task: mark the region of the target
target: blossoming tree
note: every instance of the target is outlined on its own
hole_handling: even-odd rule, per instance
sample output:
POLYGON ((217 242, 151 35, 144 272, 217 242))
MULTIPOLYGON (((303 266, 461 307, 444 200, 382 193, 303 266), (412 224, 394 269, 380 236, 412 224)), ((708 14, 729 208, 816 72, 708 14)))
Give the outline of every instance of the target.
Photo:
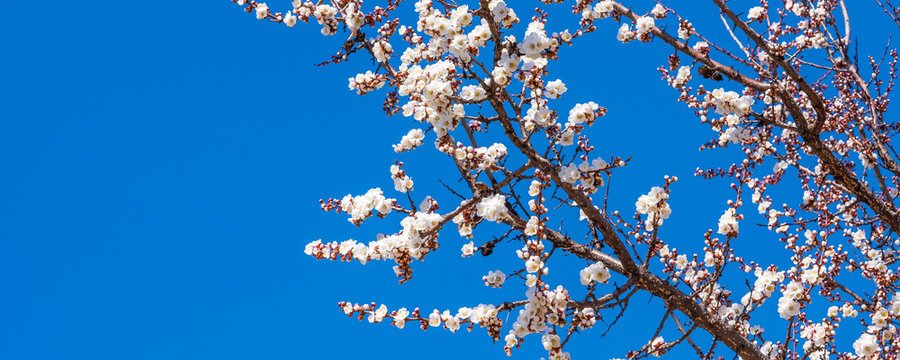
MULTIPOLYGON (((884 117, 896 76, 897 52, 891 49, 860 60, 851 33, 851 19, 844 0, 759 1, 742 9, 723 0, 711 0, 731 41, 716 44, 665 3, 641 10, 622 2, 583 0, 565 2, 581 22, 561 25, 575 30, 547 33, 544 26, 553 18, 540 6, 527 19, 511 7, 525 1, 483 0, 464 5, 452 0, 418 0, 412 14, 399 14, 400 0, 369 7, 358 0, 294 1, 277 10, 264 3, 232 0, 258 19, 294 27, 298 22, 317 23, 322 34, 342 36, 330 64, 361 56, 374 60, 376 67, 349 79, 349 87, 359 94, 384 94, 383 111, 414 119, 418 123, 393 146, 397 153, 416 150, 429 141, 469 188, 458 205, 410 194, 414 183, 400 161, 389 168, 396 192, 405 199, 388 198, 379 187, 360 195, 320 201, 323 210, 347 214, 353 225, 401 212, 400 230, 369 242, 319 240, 306 245, 305 253, 319 260, 390 261, 401 284, 412 278, 415 264, 439 248, 439 234, 471 239, 461 247, 462 256, 490 255, 499 241, 517 243, 518 267, 488 272, 482 279, 487 287, 500 287, 514 281, 525 290, 521 298, 453 310, 390 308, 384 304, 338 303, 345 314, 374 323, 387 322, 399 328, 412 324, 427 329, 483 328, 510 353, 529 337, 538 338, 550 359, 569 359, 565 346, 572 336, 594 326, 602 316, 619 317, 633 295, 645 293, 662 300, 666 309, 655 335, 623 356, 631 359, 661 355, 680 344, 703 358, 735 355, 745 359, 898 358, 900 341, 895 322, 900 319, 900 286, 896 269, 900 211, 894 201, 900 193, 900 158, 891 143, 900 126, 884 117), (563 81, 550 76, 559 50, 595 32, 599 21, 620 22, 617 39, 622 42, 649 42, 672 55, 661 55, 659 73, 674 95, 719 136, 700 149, 738 147, 741 155, 728 169, 697 169, 698 177, 731 179, 735 195, 719 219, 717 228, 704 234, 704 253, 690 255, 671 246, 659 232, 672 211, 668 201, 676 177, 668 177, 636 200, 635 209, 608 209, 606 180, 630 160, 599 154, 584 131, 607 113, 605 108, 592 101, 561 110, 553 102, 568 91, 563 81), (741 221, 747 213, 760 213, 773 237, 790 252, 791 268, 778 267, 769 259, 746 259, 729 245, 741 237, 741 221), (548 276, 548 260, 567 254, 588 264, 579 273, 581 289, 565 289, 548 276), (587 240, 577 239, 552 224, 562 207, 578 208, 587 240), (767 332, 752 317, 772 297, 787 334, 767 332), (782 186, 785 177, 797 177, 802 201, 779 201, 771 190, 782 186), (490 222, 507 229, 491 240, 475 242, 473 230, 490 222), (835 343, 835 333, 854 330, 852 344, 835 343), (743 273, 747 284, 722 282, 725 273, 743 273), (662 329, 676 329, 678 338, 660 337, 662 329), (711 334, 711 344, 697 341, 696 333, 711 334), (512 323, 505 323, 503 313, 517 315, 512 323), (744 193, 756 206, 744 206, 744 193), (859 331, 840 326, 855 322, 859 331)), ((900 26, 900 10, 887 0, 870 3, 887 13, 883 22, 900 26)), ((546 7, 563 1, 544 0, 546 7)))

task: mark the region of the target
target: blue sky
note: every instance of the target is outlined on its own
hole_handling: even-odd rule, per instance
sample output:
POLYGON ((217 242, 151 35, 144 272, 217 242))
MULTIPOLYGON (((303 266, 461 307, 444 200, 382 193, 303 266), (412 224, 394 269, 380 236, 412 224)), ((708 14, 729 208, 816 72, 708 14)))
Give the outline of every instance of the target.
MULTIPOLYGON (((369 59, 325 67, 313 67, 336 51, 344 37, 321 37, 316 26, 299 24, 295 29, 263 23, 225 0, 196 2, 41 2, 27 5, 0 25, 8 36, 4 43, 0 105, 0 283, 0 359, 247 359, 341 358, 448 359, 471 356, 488 359, 505 359, 501 344, 494 346, 482 329, 450 335, 444 330, 423 332, 410 325, 404 330, 347 319, 336 305, 339 300, 386 303, 389 307, 455 308, 522 298, 525 289, 512 282, 501 290, 486 289, 480 279, 489 269, 513 269, 515 244, 500 245, 490 258, 461 259, 458 250, 463 242, 451 229, 441 237, 442 249, 416 265, 414 280, 398 286, 388 263, 319 263, 303 255, 303 245, 312 240, 368 239, 400 228, 396 221, 371 222, 357 229, 340 216, 319 211, 318 199, 364 193, 370 186, 392 190, 388 167, 399 158, 416 181, 414 196, 434 195, 447 209, 458 201, 435 180, 438 176, 455 185, 447 159, 429 147, 397 156, 390 147, 415 124, 409 118, 387 117, 379 110, 383 93, 361 97, 347 89, 346 79, 369 66, 369 59)), ((693 178, 695 167, 728 166, 729 152, 699 153, 696 148, 714 135, 679 104, 655 70, 671 52, 660 43, 619 45, 614 39, 616 24, 605 21, 598 32, 565 51, 549 69, 569 86, 560 105, 594 100, 611 111, 590 133, 601 154, 635 158, 613 179, 611 205, 630 214, 635 199, 668 174, 680 176, 670 200, 674 213, 663 229, 670 242, 690 252, 701 252, 703 232, 714 226, 731 194, 727 183, 693 178)), ((616 358, 648 341, 662 310, 644 294, 607 337, 600 327, 574 338, 570 351, 577 357, 616 358)), ((785 251, 770 233, 750 230, 734 246, 749 258, 785 251)), ((553 281, 575 285, 582 264, 559 257, 549 264, 553 281)), ((859 20, 857 34, 871 33, 860 49, 880 49, 888 35, 859 20)), ((534 336, 512 358, 532 360, 545 355, 534 336)), ((693 10, 685 1, 683 15, 715 15, 708 6, 693 10)), ((535 4, 511 2, 523 16, 535 4)), ((491 232, 476 231, 476 243, 491 239, 491 232)), ((721 26, 716 16, 708 26, 718 33, 721 26)), ((285 1, 269 1, 278 10, 290 5, 285 1)), ((741 227, 764 221, 751 215, 741 227)), ((563 24, 550 22, 550 31, 566 28, 563 24)), ((865 16, 884 16, 866 9, 865 16)))

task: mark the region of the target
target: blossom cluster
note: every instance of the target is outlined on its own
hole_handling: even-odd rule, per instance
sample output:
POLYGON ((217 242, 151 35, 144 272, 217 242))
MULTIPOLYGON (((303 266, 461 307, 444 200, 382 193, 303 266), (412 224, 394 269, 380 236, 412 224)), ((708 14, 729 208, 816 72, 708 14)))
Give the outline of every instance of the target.
POLYGON ((498 164, 507 154, 507 149, 505 145, 501 143, 495 143, 488 147, 480 147, 464 146, 460 143, 457 143, 456 146, 448 145, 442 146, 441 150, 453 156, 456 160, 460 161, 465 168, 479 170, 493 170, 497 168, 498 164))
MULTIPOLYGON (((398 154, 422 146, 425 133, 434 129, 437 149, 453 158, 474 192, 452 217, 461 236, 472 237, 472 228, 482 221, 503 222, 522 232, 507 239, 526 243, 517 253, 525 267, 510 276, 524 276, 528 299, 504 310, 523 306, 505 341, 507 352, 529 334, 541 334, 541 343, 552 359, 568 359, 559 331, 564 324, 583 330, 597 320, 592 308, 571 300, 566 289, 545 284, 551 252, 545 254, 543 241, 551 241, 556 249, 574 248, 567 237, 546 228, 550 206, 542 195, 545 188, 565 191, 547 196, 561 204, 582 196, 589 197, 605 184, 601 175, 612 170, 603 159, 588 160, 593 147, 581 130, 607 111, 594 102, 575 104, 563 125, 551 104, 569 91, 562 79, 549 78, 548 61, 556 59, 559 46, 596 29, 592 21, 610 17, 621 23, 616 34, 619 42, 649 41, 655 34, 677 50, 662 73, 684 102, 719 135, 700 149, 738 145, 748 159, 729 168, 697 172, 703 177, 730 176, 751 187, 758 211, 792 254, 790 270, 765 269, 734 255, 726 242, 738 237, 741 204, 731 202, 718 221, 717 233, 727 237, 725 245, 707 231, 703 258, 669 251, 655 231, 670 214, 668 183, 641 196, 635 204, 638 213, 647 215, 643 225, 611 222, 616 231, 636 237, 625 244, 655 246, 670 280, 725 325, 723 332, 734 331, 747 339, 764 331, 749 323, 749 314, 780 289, 777 312, 795 326, 786 341, 797 343, 794 333, 806 340, 803 349, 811 360, 822 360, 835 353, 834 333, 840 318, 869 314, 859 321, 868 327, 852 346, 858 356, 872 358, 880 349, 897 349, 894 322, 900 315, 898 296, 886 301, 895 288, 896 228, 884 221, 886 213, 892 216, 899 185, 892 175, 896 170, 877 127, 886 123, 877 66, 873 63, 872 81, 855 75, 860 65, 846 55, 850 37, 843 38, 834 15, 835 2, 786 0, 782 10, 766 0, 742 13, 747 19, 730 28, 736 41, 751 34, 745 60, 703 37, 691 23, 660 3, 642 14, 614 1, 578 1, 574 8, 581 17, 581 31, 548 34, 548 14, 539 9, 519 38, 507 33, 520 19, 504 0, 486 0, 478 10, 426 0, 415 1, 416 26, 399 26, 400 20, 381 18, 395 7, 363 13, 357 0, 320 4, 295 0, 289 13, 272 12, 265 3, 235 0, 258 18, 291 26, 315 18, 325 35, 335 34, 344 25, 351 35, 335 62, 366 49, 379 67, 349 78, 349 88, 363 95, 387 85, 398 90, 388 96, 384 110, 416 119, 428 130, 412 129, 393 147, 398 154), (501 143, 479 148, 474 140, 499 122, 507 132, 519 124, 521 132, 507 136, 529 158, 532 135, 542 133, 547 137, 546 165, 538 155, 528 164, 556 174, 536 178, 511 173, 504 165, 516 160, 501 143), (772 209, 772 198, 763 195, 766 186, 778 184, 788 166, 797 171, 804 191, 799 211, 787 203, 772 209), (756 270, 753 288, 737 303, 730 298, 731 292, 718 283, 725 264, 736 261, 746 271, 756 270), (864 291, 865 301, 836 284, 838 273, 858 271, 878 287, 864 291), (722 81, 726 68, 728 79, 745 87, 737 91, 698 89, 695 97, 687 85, 694 70, 709 81, 722 81), (530 179, 528 206, 520 205, 516 193, 484 186, 479 179, 505 175, 511 188, 530 179), (842 306, 832 306, 820 323, 811 319, 813 297, 851 300, 842 306), (814 65, 803 51, 828 47, 826 65, 814 65), (807 65, 836 71, 819 78, 794 74, 807 65), (678 18, 677 39, 668 35, 662 21, 670 14, 678 18), (758 164, 774 158, 773 174, 757 175, 758 164), (457 127, 465 128, 471 147, 452 138, 457 127), (561 164, 573 149, 582 162, 561 164), (475 117, 465 111, 489 99, 475 117), (397 33, 409 48, 395 51, 397 33), (367 25, 378 31, 374 39, 360 29, 367 25), (747 66, 732 67, 724 63, 729 57, 747 66), (513 81, 522 82, 522 89, 506 91, 513 81), (760 41, 745 29, 759 27, 760 41), (867 94, 871 83, 879 94, 867 94)), ((368 261, 392 259, 398 276, 408 279, 410 261, 437 249, 436 232, 447 221, 430 202, 419 210, 405 210, 375 188, 364 195, 329 201, 323 208, 340 207, 357 226, 368 217, 403 211, 402 231, 365 244, 352 240, 327 243, 319 241, 308 244, 304 252, 319 259, 368 261)), ((423 328, 442 326, 454 333, 466 324, 489 324, 489 334, 499 339, 498 309, 491 306, 423 314, 402 308, 390 313, 386 306, 340 304, 346 313, 377 323, 389 319, 401 329, 407 321, 419 321, 423 328)), ((579 272, 581 283, 590 287, 610 279, 610 269, 596 261, 579 272)), ((731 349, 800 358, 784 343, 765 342, 761 345, 731 349)), ((390 169, 396 190, 407 194, 414 184, 398 163, 390 169)), ((660 357, 671 345, 656 335, 641 351, 660 357)), ((496 269, 481 278, 486 286, 501 287, 508 276, 496 269)), ((460 248, 464 257, 472 256, 478 249, 471 240, 460 248)), ((723 22, 737 18, 722 6, 723 22)), ((611 243, 617 241, 615 234, 603 233, 611 243)), ((891 77, 898 57, 892 52, 891 77)), ((484 245, 481 253, 488 255, 493 246, 484 245)), ((742 186, 733 186, 740 198, 742 186)))
POLYGON ((582 19, 590 21, 598 19, 606 18, 611 14, 614 9, 614 1, 607 0, 600 1, 592 7, 587 7, 581 12, 582 19))
POLYGON ((720 217, 718 223, 718 233, 724 235, 733 236, 737 236, 739 228, 738 219, 740 215, 736 215, 735 208, 728 208, 720 217))
POLYGON ((706 95, 706 102, 713 106, 716 113, 722 115, 734 114, 739 117, 746 115, 752 110, 751 108, 754 103, 754 99, 749 96, 741 96, 733 91, 726 91, 721 88, 719 88, 712 91, 706 95))
POLYGON ((442 311, 435 309, 426 316, 418 307, 411 312, 405 308, 400 308, 390 313, 386 305, 378 306, 374 303, 362 305, 342 300, 338 305, 344 313, 351 317, 355 316, 360 320, 366 319, 371 323, 381 323, 387 318, 392 319, 391 324, 402 330, 406 323, 412 321, 419 322, 422 329, 442 327, 452 332, 456 332, 465 324, 469 324, 468 331, 476 325, 487 328, 488 334, 497 339, 503 321, 497 317, 501 309, 485 303, 474 307, 461 307, 454 314, 449 310, 442 311))
POLYGON ((354 224, 358 225, 371 216, 377 214, 383 216, 390 213, 396 203, 396 199, 385 198, 380 188, 372 188, 362 195, 353 196, 349 194, 345 196, 339 203, 341 210, 350 216, 349 221, 354 224))
POLYGON ((805 296, 806 288, 800 281, 793 280, 782 288, 782 296, 778 301, 778 314, 784 319, 788 319, 799 314, 801 310, 801 303, 797 300, 802 300, 805 296))
POLYGON ((424 139, 424 132, 420 129, 411 129, 408 133, 401 138, 401 143, 393 145, 393 150, 398 153, 408 151, 416 148, 422 144, 424 139))
POLYGON ((508 210, 506 206, 506 199, 504 195, 499 194, 495 194, 484 198, 476 205, 477 215, 489 221, 499 222, 507 218, 508 214, 508 210))
POLYGON ((662 224, 664 219, 667 219, 671 213, 671 209, 667 201, 669 195, 667 191, 660 187, 652 187, 649 193, 639 197, 635 205, 638 213, 647 215, 645 222, 645 227, 648 231, 652 231, 662 224))
POLYGON ((600 262, 596 262, 581 270, 579 274, 580 274, 580 281, 582 285, 589 285, 594 282, 601 283, 605 283, 609 280, 611 276, 609 270, 604 264, 600 262))
MULTIPOLYGON (((564 146, 573 145, 575 137, 580 133, 584 125, 590 126, 599 117, 605 115, 606 109, 593 102, 576 104, 569 112, 566 124, 562 125, 562 129, 558 136, 557 143, 564 146)), ((550 111, 545 106, 544 111, 550 111)), ((529 126, 526 123, 526 128, 529 126)))
POLYGON ((485 282, 485 286, 493 287, 497 288, 501 288, 506 279, 506 275, 500 270, 496 270, 494 271, 489 271, 488 274, 483 277, 483 281, 485 282))
POLYGON ((390 170, 392 179, 394 183, 395 190, 399 192, 405 193, 412 190, 414 182, 405 172, 402 168, 403 163, 402 162, 391 166, 390 170))
POLYGON ((589 162, 585 161, 578 165, 572 163, 562 167, 559 171, 558 175, 561 181, 574 185, 575 183, 580 181, 581 185, 586 193, 592 193, 597 191, 598 187, 603 186, 604 182, 601 175, 603 171, 609 169, 609 164, 601 158, 597 158, 589 162))
POLYGON ((434 236, 422 236, 425 232, 436 227, 444 218, 437 213, 417 212, 401 220, 402 231, 391 235, 379 235, 377 240, 364 244, 351 239, 340 243, 335 242, 327 243, 317 240, 306 245, 304 253, 318 259, 339 260, 345 261, 356 260, 364 264, 372 260, 394 260, 397 264, 393 268, 396 275, 401 278, 401 283, 411 278, 410 262, 414 259, 419 260, 424 260, 425 255, 437 249, 438 245, 434 236))
POLYGON ((350 89, 356 90, 358 94, 363 95, 381 88, 384 84, 386 80, 385 76, 380 74, 376 74, 371 71, 367 71, 366 73, 358 74, 354 77, 348 79, 350 89))

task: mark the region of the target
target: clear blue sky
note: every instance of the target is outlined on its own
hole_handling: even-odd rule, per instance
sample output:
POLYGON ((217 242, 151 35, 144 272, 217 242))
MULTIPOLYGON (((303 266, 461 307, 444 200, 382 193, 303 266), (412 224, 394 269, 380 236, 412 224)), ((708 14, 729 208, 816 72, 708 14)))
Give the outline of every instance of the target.
MULTIPOLYGON (((399 156, 390 149, 414 123, 403 117, 387 118, 380 110, 381 94, 359 97, 347 89, 346 79, 368 66, 368 59, 327 67, 313 67, 336 51, 344 37, 321 37, 316 26, 300 24, 293 29, 257 21, 228 1, 37 2, 16 4, 0 26, 5 34, 0 81, 0 328, 0 359, 269 359, 344 358, 407 359, 506 358, 500 344, 493 346, 482 329, 450 335, 445 330, 422 332, 412 325, 403 330, 349 319, 338 310, 337 301, 376 302, 395 307, 451 308, 523 298, 524 288, 511 281, 503 290, 486 289, 479 278, 491 269, 513 270, 515 245, 500 245, 491 258, 460 259, 461 240, 450 230, 441 237, 443 247, 423 263, 414 263, 414 280, 398 286, 388 263, 318 263, 302 254, 303 245, 312 240, 370 240, 377 232, 392 233, 400 227, 393 221, 374 222, 357 229, 341 215, 322 213, 317 199, 362 193, 373 185, 392 191, 388 168, 397 158, 407 163, 419 198, 430 193, 448 208, 458 201, 434 180, 450 162, 430 147, 399 156)), ((565 49, 551 70, 569 86, 560 108, 592 99, 611 111, 591 130, 600 153, 635 158, 613 181, 612 206, 631 213, 635 199, 668 174, 681 177, 670 199, 674 213, 662 233, 675 245, 689 252, 701 252, 703 231, 714 226, 731 194, 726 183, 693 178, 695 167, 727 166, 728 153, 699 153, 696 148, 714 135, 679 104, 655 71, 670 51, 660 43, 619 45, 615 40, 616 24, 606 20, 600 31, 574 47, 565 49)), ((662 311, 644 295, 608 336, 601 338, 601 326, 574 339, 569 350, 578 358, 616 358, 648 341, 662 311)), ((769 233, 748 231, 734 247, 749 258, 784 251, 769 233)), ((550 264, 552 281, 574 286, 580 264, 561 257, 550 264)), ((878 49, 888 36, 857 20, 857 34, 870 33, 860 49, 878 49)), ((533 335, 513 359, 534 359, 546 355, 533 335)), ((685 15, 715 15, 707 4, 700 10, 683 4, 685 15)), ((512 1, 523 18, 534 4, 512 1)), ((764 221, 751 213, 741 229, 764 221)), ((491 239, 488 231, 478 231, 475 243, 491 239)), ((290 1, 272 1, 270 7, 284 9, 290 1)), ((564 24, 550 22, 549 30, 563 30, 564 24)), ((721 29, 717 15, 707 28, 721 29)), ((723 82, 725 89, 738 90, 735 83, 723 82)), ((767 311, 774 316, 774 300, 767 311)))

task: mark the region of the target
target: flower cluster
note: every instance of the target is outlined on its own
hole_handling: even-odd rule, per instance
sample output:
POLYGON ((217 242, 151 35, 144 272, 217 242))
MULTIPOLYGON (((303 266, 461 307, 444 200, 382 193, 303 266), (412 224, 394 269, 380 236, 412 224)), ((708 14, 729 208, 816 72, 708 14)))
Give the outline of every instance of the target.
POLYGON ((344 313, 351 317, 355 316, 360 320, 366 319, 371 323, 381 323, 387 318, 392 319, 391 323, 398 328, 403 329, 406 323, 412 321, 419 322, 422 329, 442 327, 456 333, 464 324, 469 324, 468 331, 476 325, 487 328, 488 334, 497 339, 502 322, 497 316, 500 310, 492 305, 480 304, 474 308, 460 307, 454 315, 448 310, 440 311, 436 309, 426 316, 417 308, 411 312, 404 307, 390 313, 385 305, 376 307, 375 303, 361 305, 341 300, 338 305, 344 313))
POLYGON ((853 344, 854 350, 858 356, 865 357, 869 357, 881 349, 878 345, 878 338, 874 335, 867 333, 863 333, 853 344))
POLYGON ((718 223, 718 233, 724 235, 733 236, 737 236, 739 228, 738 219, 741 215, 736 215, 735 208, 728 208, 720 217, 718 223))
POLYGON ((751 21, 757 20, 762 21, 766 14, 764 7, 756 6, 751 8, 750 8, 747 13, 747 19, 751 21))
POLYGON ((367 71, 366 73, 358 74, 354 77, 348 79, 349 83, 349 87, 351 90, 355 89, 359 95, 364 95, 375 90, 379 89, 384 85, 386 78, 384 75, 371 73, 373 71, 367 71))
POLYGON ((598 187, 603 186, 604 182, 601 175, 603 171, 609 168, 609 164, 600 157, 589 162, 584 160, 580 165, 570 164, 562 167, 558 174, 562 181, 573 185, 577 182, 580 181, 584 191, 587 193, 592 193, 598 190, 598 187))
POLYGON ((460 92, 460 96, 464 101, 471 102, 477 102, 482 100, 486 98, 487 94, 483 87, 479 85, 467 85, 462 88, 460 92))
POLYGON ((784 319, 788 319, 799 314, 801 309, 801 303, 797 301, 804 297, 806 289, 802 283, 795 280, 793 280, 786 285, 782 291, 782 296, 778 301, 778 312, 780 317, 784 319))
POLYGON ((402 169, 403 164, 402 162, 395 165, 392 165, 390 169, 392 179, 394 183, 395 190, 400 192, 405 193, 412 190, 414 182, 402 169))
POLYGON ((649 215, 645 221, 645 227, 648 231, 652 231, 662 224, 663 220, 668 218, 671 213, 671 209, 667 201, 669 196, 666 190, 660 187, 652 187, 650 192, 645 195, 641 195, 635 205, 638 213, 649 215))
MULTIPOLYGON (((555 326, 561 326, 566 322, 564 316, 559 316, 567 310, 570 299, 567 291, 561 285, 552 290, 545 284, 537 284, 542 287, 530 287, 526 293, 527 303, 519 311, 516 321, 512 324, 512 328, 505 338, 506 343, 505 348, 508 355, 512 348, 518 346, 522 338, 530 334, 548 332, 555 326)), ((551 339, 547 339, 548 351, 552 358, 562 356, 568 359, 568 354, 560 354, 561 348, 555 346, 556 342, 551 339)), ((578 323, 591 324, 596 321, 591 308, 580 311, 582 320, 578 323)), ((579 325, 573 321, 573 326, 579 325)))
POLYGON ((681 66, 678 70, 675 78, 670 81, 670 85, 675 88, 677 88, 686 85, 691 78, 692 77, 691 72, 691 68, 688 66, 681 66))
POLYGON ((538 57, 542 52, 551 46, 551 39, 549 38, 544 30, 544 23, 535 21, 528 24, 524 38, 518 45, 518 50, 527 57, 532 58, 538 57))
POLYGON ((485 282, 485 286, 497 288, 501 288, 506 279, 506 275, 500 270, 496 270, 494 271, 489 271, 487 275, 486 275, 481 279, 485 282))
POLYGON ((423 68, 419 65, 402 66, 404 80, 398 87, 398 94, 402 96, 409 96, 410 100, 402 106, 402 114, 407 117, 412 116, 415 120, 425 122, 433 126, 436 134, 440 137, 455 129, 464 113, 464 108, 462 104, 453 104, 452 99, 454 95, 453 74, 457 70, 452 62, 445 60, 440 60, 423 68))
POLYGON ((750 130, 742 127, 732 126, 734 127, 729 127, 724 131, 720 133, 719 140, 719 145, 724 145, 729 142, 731 143, 738 144, 750 140, 752 135, 750 130))
POLYGON ((718 114, 723 115, 733 114, 739 117, 747 114, 752 110, 751 108, 754 103, 754 99, 749 96, 741 96, 733 91, 725 91, 722 87, 714 90, 706 95, 706 102, 710 104, 714 107, 714 111, 718 114))
MULTIPOLYGON (((274 12, 263 2, 233 0, 255 18, 292 26, 315 18, 326 36, 346 29, 350 36, 333 62, 343 61, 356 52, 368 51, 379 67, 349 79, 349 88, 363 95, 387 85, 395 89, 385 102, 384 111, 402 114, 426 125, 405 134, 393 150, 403 153, 423 145, 425 132, 434 130, 437 149, 453 158, 474 192, 452 215, 461 236, 471 237, 473 227, 483 220, 503 223, 522 233, 504 239, 526 243, 517 253, 525 267, 512 275, 525 278, 527 301, 503 304, 502 311, 523 307, 505 342, 507 352, 529 334, 538 333, 551 359, 568 359, 560 329, 570 324, 569 333, 592 326, 598 317, 586 303, 570 301, 568 291, 545 284, 552 252, 544 253, 544 240, 558 250, 596 261, 589 253, 609 250, 569 239, 561 225, 558 232, 548 228, 550 209, 586 194, 588 202, 613 169, 603 159, 589 160, 593 148, 583 130, 606 112, 594 102, 576 104, 564 125, 550 104, 568 91, 562 80, 549 78, 548 62, 557 58, 559 46, 598 29, 590 22, 609 17, 621 23, 616 36, 620 42, 649 41, 656 33, 677 50, 660 71, 681 100, 718 134, 704 148, 740 147, 747 158, 726 169, 697 170, 702 177, 734 177, 754 190, 752 201, 791 256, 792 267, 786 272, 742 260, 726 244, 739 234, 739 199, 718 218, 718 233, 727 236, 724 244, 708 230, 702 256, 670 252, 655 231, 670 214, 668 185, 654 188, 635 203, 638 213, 647 215, 644 224, 629 224, 615 212, 600 217, 616 217, 611 230, 592 228, 614 245, 620 232, 636 253, 642 245, 658 251, 666 276, 658 277, 678 287, 673 296, 687 296, 720 321, 705 330, 716 336, 734 331, 751 341, 764 330, 749 324, 750 314, 780 289, 777 311, 793 325, 785 342, 764 342, 758 347, 731 347, 742 354, 799 358, 796 335, 806 340, 803 349, 811 360, 822 360, 837 352, 833 336, 840 318, 870 313, 857 321, 868 327, 852 346, 858 356, 872 357, 882 349, 897 352, 895 320, 900 316, 899 294, 886 301, 896 288, 897 222, 890 222, 899 186, 889 138, 879 131, 890 86, 883 86, 877 63, 866 76, 858 76, 859 62, 847 55, 851 39, 836 24, 835 2, 786 0, 783 9, 766 0, 746 11, 746 21, 731 28, 735 40, 749 34, 755 45, 733 53, 696 31, 691 23, 660 3, 643 13, 613 1, 578 1, 573 7, 581 16, 580 31, 548 34, 550 15, 539 8, 521 37, 507 32, 520 20, 505 0, 488 0, 476 9, 426 0, 415 1, 416 25, 407 28, 391 15, 395 3, 363 14, 359 0, 339 1, 331 5, 295 0, 289 13, 274 12), (474 138, 491 138, 487 131, 497 123, 534 168, 558 173, 529 178, 504 167, 521 159, 500 144, 478 148, 474 138), (798 210, 785 203, 774 208, 765 188, 785 178, 787 166, 796 172, 805 191, 798 210), (756 283, 738 303, 719 282, 727 263, 737 263, 747 272, 755 269, 756 283), (724 80, 718 70, 727 69, 728 80, 744 86, 739 92, 698 87, 694 96, 687 85, 699 63, 698 74, 712 81, 724 80), (812 321, 813 299, 848 299, 849 303, 828 308, 828 318, 812 321), (827 47, 829 56, 818 66, 803 60, 803 51, 827 47), (857 289, 857 283, 836 283, 854 271, 877 286, 857 289), (527 207, 509 198, 531 179, 527 207), (671 38, 662 22, 670 13, 678 18, 677 40, 671 38), (482 183, 482 176, 512 189, 505 197, 482 183), (470 147, 452 137, 461 123, 472 142, 470 147), (808 66, 832 70, 815 77, 800 72, 808 66), (773 160, 773 174, 757 175, 759 165, 773 160), (559 163, 573 153, 582 163, 559 163), (478 108, 478 116, 466 115, 466 107, 478 108), (514 80, 522 83, 522 89, 508 90, 514 80), (746 27, 756 28, 765 46, 746 27), (569 251, 587 246, 587 253, 569 251), (403 52, 393 47, 408 43, 403 52), (532 135, 546 134, 546 142, 532 135), (541 196, 548 187, 554 195, 541 196)), ((364 195, 332 199, 322 207, 347 212, 353 225, 395 211, 404 213, 399 233, 379 236, 376 241, 311 242, 304 251, 315 258, 347 261, 394 260, 396 274, 405 280, 411 275, 410 263, 437 249, 437 232, 449 219, 436 213, 433 199, 419 209, 406 210, 374 188, 364 195)), ((501 323, 493 306, 426 313, 402 308, 390 313, 386 306, 340 304, 346 313, 376 323, 389 320, 400 329, 409 321, 456 332, 467 324, 487 326, 492 337, 499 339, 501 323)), ((611 271, 598 261, 580 270, 580 281, 592 292, 596 283, 609 281, 611 271)), ((407 194, 414 184, 398 163, 390 169, 396 190, 407 194)), ((639 351, 658 357, 675 344, 655 336, 639 351)), ((497 269, 482 277, 486 286, 501 287, 507 275, 497 269)), ((892 77, 896 73, 897 53, 884 52, 892 77)), ((478 249, 471 240, 460 248, 463 257, 472 256, 478 249)), ((725 23, 737 15, 719 4, 725 23)), ((498 240, 485 243, 481 254, 489 255, 498 240)), ((741 200, 743 185, 732 186, 741 200)))
POLYGON ((349 221, 354 224, 358 225, 368 218, 376 213, 382 216, 389 214, 396 203, 396 199, 385 198, 380 188, 374 188, 369 190, 363 195, 353 196, 349 194, 342 199, 339 204, 342 211, 350 215, 349 221))
POLYGON ((553 81, 548 82, 544 88, 543 95, 551 99, 558 99, 561 95, 567 91, 565 84, 560 80, 558 79, 553 81))
POLYGON ((479 147, 465 146, 461 143, 457 143, 455 146, 451 144, 442 145, 441 150, 449 154, 462 163, 465 168, 479 170, 492 170, 496 169, 499 162, 507 153, 507 149, 505 145, 501 143, 495 143, 488 147, 479 147))
POLYGON ((544 245, 540 240, 527 240, 522 249, 516 251, 517 256, 525 262, 525 271, 530 274, 538 273, 545 274, 549 270, 544 266, 544 262, 543 260, 547 254, 543 253, 544 245))
POLYGON ((508 210, 506 204, 506 199, 504 195, 499 194, 495 194, 484 198, 476 205, 477 215, 488 221, 500 222, 508 217, 508 210))
POLYGON ((741 303, 746 307, 748 307, 761 304, 777 290, 777 286, 785 280, 784 272, 779 272, 772 269, 763 270, 756 266, 754 273, 757 278, 754 283, 753 289, 741 298, 741 303))
MULTIPOLYGON (((457 225, 458 232, 461 237, 471 238, 473 236, 472 233, 473 227, 478 223, 479 219, 476 215, 477 211, 469 210, 465 210, 460 212, 452 219, 453 223, 457 225)), ((467 204, 465 200, 461 202, 460 206, 464 206, 467 204)))
POLYGON ((609 270, 602 262, 597 262, 592 264, 585 268, 580 271, 580 280, 582 285, 589 285, 593 282, 601 283, 605 283, 609 280, 611 276, 609 270))
POLYGON ((581 15, 583 20, 591 21, 608 17, 614 9, 614 2, 610 0, 603 0, 600 1, 592 7, 587 7, 582 11, 581 15))
POLYGON ((800 334, 801 338, 808 340, 803 346, 807 351, 813 347, 822 348, 827 342, 831 342, 833 340, 834 332, 834 327, 830 324, 826 322, 822 323, 814 323, 803 326, 802 325, 800 334))
POLYGON ((569 111, 568 122, 565 127, 567 128, 573 125, 578 125, 584 123, 589 126, 592 125, 595 119, 606 114, 606 109, 591 101, 587 103, 581 103, 577 104, 569 111))
POLYGON ((411 269, 409 265, 413 259, 422 261, 425 255, 437 249, 438 245, 433 236, 422 236, 423 233, 436 227, 443 219, 441 215, 431 212, 418 212, 401 220, 402 231, 392 235, 379 235, 376 241, 369 242, 368 245, 351 240, 340 243, 335 242, 327 243, 317 240, 306 245, 304 253, 319 259, 335 260, 339 259, 344 261, 357 260, 364 264, 371 260, 394 260, 397 264, 393 269, 402 282, 411 279, 411 269))
POLYGON ((490 10, 494 20, 498 22, 505 27, 510 27, 519 21, 513 9, 509 8, 504 0, 492 0, 489 2, 488 9, 490 10))
POLYGON ((398 153, 408 151, 416 148, 422 144, 424 139, 424 132, 420 129, 411 129, 408 133, 401 138, 401 143, 393 145, 393 150, 398 153))

